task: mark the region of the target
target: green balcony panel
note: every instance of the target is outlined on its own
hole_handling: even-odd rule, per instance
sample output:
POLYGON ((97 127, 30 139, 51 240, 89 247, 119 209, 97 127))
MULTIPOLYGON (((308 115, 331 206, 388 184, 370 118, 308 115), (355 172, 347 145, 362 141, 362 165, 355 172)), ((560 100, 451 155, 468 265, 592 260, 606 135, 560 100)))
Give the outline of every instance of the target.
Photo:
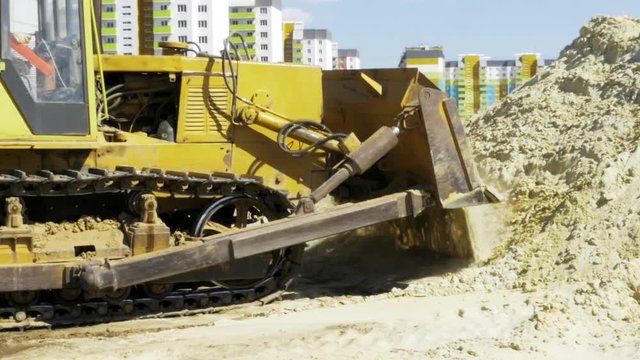
POLYGON ((242 24, 240 25, 232 25, 230 26, 230 30, 235 31, 255 31, 255 24, 242 24))
POLYGON ((115 28, 104 28, 104 26, 101 30, 101 34, 104 36, 109 35, 116 35, 117 29, 115 28))
POLYGON ((153 33, 156 34, 169 34, 173 31, 172 30, 171 26, 154 26, 153 29, 153 33))
MULTIPOLYGON (((241 40, 239 37, 235 36, 231 38, 230 39, 231 43, 236 44, 241 44, 241 40)), ((255 43, 256 39, 256 37, 252 36, 250 37, 244 37, 245 42, 248 43, 255 43)))
POLYGON ((113 52, 117 51, 117 44, 115 43, 106 43, 101 47, 103 47, 103 51, 113 51, 113 52))
POLYGON ((116 17, 116 13, 114 12, 103 12, 101 15, 102 19, 105 20, 114 20, 116 17))
POLYGON ((170 18, 171 16, 171 11, 169 10, 156 10, 158 11, 153 11, 153 17, 156 18, 170 18))
POLYGON ((301 49, 303 48, 303 44, 301 43, 296 43, 298 44, 294 44, 293 47, 295 49, 301 49))
POLYGON ((101 1, 102 5, 116 4, 116 0, 103 0, 101 1))
POLYGON ((239 12, 237 13, 231 13, 229 14, 229 18, 233 20, 244 19, 255 19, 256 16, 254 12, 239 12))

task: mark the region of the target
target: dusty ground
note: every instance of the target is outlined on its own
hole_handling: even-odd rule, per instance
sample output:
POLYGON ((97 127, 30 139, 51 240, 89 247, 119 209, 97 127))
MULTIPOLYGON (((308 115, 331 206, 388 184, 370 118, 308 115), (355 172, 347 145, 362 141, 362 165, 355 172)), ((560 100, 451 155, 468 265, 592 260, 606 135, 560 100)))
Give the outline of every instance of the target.
MULTIPOLYGON (((553 305, 554 297, 574 293, 572 285, 528 293, 518 290, 494 290, 462 291, 452 274, 466 265, 462 262, 420 252, 406 252, 395 249, 390 238, 351 238, 336 239, 311 247, 303 275, 292 293, 286 295, 282 301, 263 306, 257 304, 222 310, 216 314, 183 318, 138 320, 82 328, 51 331, 41 330, 24 333, 4 333, 0 344, 0 354, 7 359, 49 359, 53 358, 82 359, 154 359, 158 358, 199 359, 214 356, 221 358, 297 359, 302 358, 456 358, 536 359, 566 357, 593 359, 639 358, 640 341, 636 333, 621 338, 610 334, 591 335, 593 322, 570 323, 558 316, 558 328, 571 327, 571 333, 550 333, 547 328, 535 329, 553 305), (360 255, 363 251, 371 256, 365 260, 360 255)), ((477 267, 465 267, 467 271, 479 271, 477 267)), ((561 314, 562 308, 550 310, 561 314)))
POLYGON ((209 357, 228 358, 374 358, 601 359, 640 359, 640 127, 640 19, 598 17, 582 29, 578 38, 564 50, 558 62, 495 108, 472 119, 468 127, 478 163, 487 180, 506 194, 509 217, 504 229, 511 235, 490 262, 473 265, 423 252, 405 252, 394 248, 392 239, 355 235, 314 244, 308 251, 303 275, 283 300, 266 306, 254 305, 225 309, 218 313, 187 318, 131 321, 70 330, 4 333, 0 339, 0 354, 7 358, 151 359, 158 358, 197 359, 209 357))

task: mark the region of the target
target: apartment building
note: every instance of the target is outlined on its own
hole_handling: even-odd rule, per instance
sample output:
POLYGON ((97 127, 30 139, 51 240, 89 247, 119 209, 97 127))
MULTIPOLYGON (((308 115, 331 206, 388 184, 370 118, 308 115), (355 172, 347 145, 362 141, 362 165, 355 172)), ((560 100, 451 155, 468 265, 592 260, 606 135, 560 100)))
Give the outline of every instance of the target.
POLYGON ((518 68, 515 60, 487 60, 484 70, 484 86, 485 88, 482 107, 484 108, 492 106, 495 103, 501 100, 516 89, 517 86, 516 81, 518 70, 518 68))
POLYGON ((487 56, 480 54, 467 54, 459 55, 457 61, 446 61, 442 46, 432 47, 422 45, 418 47, 410 47, 406 48, 401 58, 399 66, 417 68, 451 98, 456 99, 461 117, 467 119, 477 112, 492 106, 532 78, 541 70, 549 66, 554 60, 542 60, 540 54, 534 53, 516 53, 514 59, 502 60, 494 60, 487 56))
POLYGON ((194 42, 201 51, 217 55, 223 50, 223 44, 229 32, 229 23, 228 18, 229 0, 102 0, 101 11, 101 32, 103 51, 109 54, 134 55, 138 54, 149 55, 162 53, 157 43, 161 41, 194 42))
POLYGON ((417 47, 407 47, 402 55, 399 66, 405 68, 416 68, 441 89, 445 89, 445 81, 444 77, 445 67, 445 59, 443 49, 441 46, 436 46, 432 47, 427 45, 421 45, 417 47))
POLYGON ((359 51, 356 49, 338 49, 338 53, 334 65, 334 69, 346 70, 359 69, 361 68, 361 64, 359 51))
POLYGON ((110 54, 136 55, 139 53, 138 30, 138 0, 102 0, 100 9, 101 13, 101 35, 102 49, 104 53, 110 54))
POLYGON ((224 41, 227 37, 229 32, 228 12, 230 0, 139 0, 139 17, 142 29, 139 33, 140 49, 140 54, 157 54, 161 52, 158 43, 162 41, 193 42, 204 52, 218 56, 224 48, 224 41))
POLYGON ((301 64, 303 61, 303 45, 302 43, 303 39, 304 23, 299 21, 294 22, 284 22, 283 28, 284 44, 284 62, 301 64))
MULTIPOLYGON (((282 11, 282 0, 229 0, 229 16, 230 31, 241 35, 244 39, 248 48, 250 57, 257 61, 264 62, 284 62, 284 41, 282 11)), ((241 37, 235 36, 229 40, 241 48, 241 37)))
POLYGON ((307 65, 319 66, 325 70, 332 70, 334 62, 334 50, 337 50, 337 44, 335 47, 332 38, 331 32, 325 29, 305 29, 303 32, 303 52, 303 63, 307 65))

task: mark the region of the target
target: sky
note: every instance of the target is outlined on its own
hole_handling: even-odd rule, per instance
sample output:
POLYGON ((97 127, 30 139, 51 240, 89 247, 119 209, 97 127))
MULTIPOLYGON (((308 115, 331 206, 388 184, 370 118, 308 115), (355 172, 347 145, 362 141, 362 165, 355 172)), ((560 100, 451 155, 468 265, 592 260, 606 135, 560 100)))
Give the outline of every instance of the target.
POLYGON ((494 59, 513 59, 515 53, 530 52, 541 53, 546 60, 556 58, 561 50, 578 36, 580 28, 596 15, 624 15, 640 18, 640 0, 536 0, 532 1, 514 0, 289 0, 283 0, 284 20, 304 20, 306 28, 329 29, 341 48, 358 48, 364 68, 397 67, 405 46, 430 45, 443 45, 447 60, 456 60, 459 54, 468 53, 484 54, 494 59))

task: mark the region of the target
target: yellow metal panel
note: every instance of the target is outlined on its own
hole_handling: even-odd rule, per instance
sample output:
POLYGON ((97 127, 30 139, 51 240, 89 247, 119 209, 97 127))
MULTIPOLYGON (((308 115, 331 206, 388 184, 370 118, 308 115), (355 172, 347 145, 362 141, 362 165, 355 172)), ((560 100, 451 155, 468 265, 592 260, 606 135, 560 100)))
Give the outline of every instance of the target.
POLYGON ((0 126, 0 139, 5 140, 13 140, 28 139, 32 136, 31 132, 21 114, 8 93, 6 88, 3 84, 0 87, 0 117, 2 120, 2 126, 0 126))
POLYGON ((231 137, 231 123, 229 114, 230 102, 230 94, 225 85, 222 77, 208 77, 208 90, 205 86, 205 76, 201 75, 197 76, 183 76, 182 81, 182 89, 180 99, 180 106, 177 138, 177 142, 227 142, 231 137))
POLYGON ((407 65, 436 65, 440 63, 441 58, 410 58, 406 60, 407 65))

